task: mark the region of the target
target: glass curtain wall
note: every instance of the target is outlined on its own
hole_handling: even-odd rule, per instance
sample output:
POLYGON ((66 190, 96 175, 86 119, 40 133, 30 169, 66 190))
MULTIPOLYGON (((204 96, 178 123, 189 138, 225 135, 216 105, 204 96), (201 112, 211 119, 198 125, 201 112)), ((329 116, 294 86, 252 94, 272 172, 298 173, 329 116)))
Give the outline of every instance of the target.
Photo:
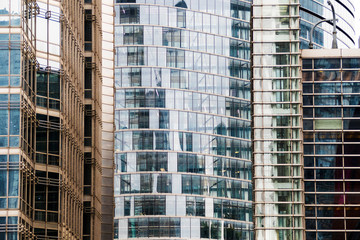
MULTIPOLYGON (((304 158, 306 233, 307 239, 341 239, 352 240, 359 239, 360 214, 359 210, 360 194, 359 180, 360 176, 359 152, 360 108, 360 76, 359 72, 360 58, 341 58, 336 50, 336 55, 326 58, 318 59, 316 53, 303 59, 303 66, 304 142, 304 158)), ((343 52, 343 56, 350 56, 349 51, 347 55, 343 52)), ((354 57, 354 48, 350 52, 354 57)))
POLYGON ((115 173, 114 183, 115 205, 115 239, 133 238, 234 239, 252 239, 252 189, 250 88, 250 1, 231 0, 145 1, 125 1, 117 0, 115 6, 115 85, 116 89, 115 104, 115 173))
POLYGON ((253 0, 253 37, 252 41, 253 61, 252 75, 253 105, 253 146, 255 197, 255 239, 269 240, 278 239, 295 240, 304 239, 303 208, 302 151, 301 108, 301 76, 299 58, 299 0, 278 0, 274 1, 262 0, 253 0))
MULTIPOLYGON (((319 21, 325 19, 332 19, 332 11, 328 1, 306 0, 300 0, 300 14, 301 18, 300 23, 300 27, 301 31, 300 36, 300 49, 307 49, 309 44, 310 34, 311 28, 319 21)), ((353 3, 354 0, 332 0, 338 22, 337 23, 337 35, 339 48, 350 48, 355 46, 355 31, 354 27, 355 15, 355 9, 353 3)), ((314 48, 332 48, 332 39, 333 25, 327 22, 319 25, 314 29, 313 38, 314 48)))
POLYGON ((24 6, 21 0, 1 0, 0 5, 0 113, 0 239, 7 240, 18 239, 33 230, 30 218, 33 218, 34 180, 34 120, 35 116, 34 111, 34 76, 29 73, 34 74, 34 64, 30 60, 34 60, 32 49, 29 47, 34 36, 32 32, 34 21, 34 15, 31 9, 36 7, 30 2, 24 6), (25 39, 22 35, 25 31, 28 38, 25 39), (27 16, 22 16, 22 12, 28 12, 27 16), (32 57, 29 56, 31 51, 32 57))

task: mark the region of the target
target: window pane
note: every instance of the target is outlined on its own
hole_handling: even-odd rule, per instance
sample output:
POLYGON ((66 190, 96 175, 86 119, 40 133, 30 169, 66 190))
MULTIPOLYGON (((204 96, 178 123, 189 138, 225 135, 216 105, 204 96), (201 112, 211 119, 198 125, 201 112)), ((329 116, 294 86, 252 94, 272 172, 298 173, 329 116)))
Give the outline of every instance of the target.
POLYGON ((0 49, 0 74, 8 74, 9 72, 9 50, 7 49, 0 49))
POLYGON ((5 170, 0 170, 0 196, 6 196, 7 194, 7 171, 5 170))
POLYGON ((8 110, 2 109, 0 109, 0 135, 7 135, 8 133, 8 110))

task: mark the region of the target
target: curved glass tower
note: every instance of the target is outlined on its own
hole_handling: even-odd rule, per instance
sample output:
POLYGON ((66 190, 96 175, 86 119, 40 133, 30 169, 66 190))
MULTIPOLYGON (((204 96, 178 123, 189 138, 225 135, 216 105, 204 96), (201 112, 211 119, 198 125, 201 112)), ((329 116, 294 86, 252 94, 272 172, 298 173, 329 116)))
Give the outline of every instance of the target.
POLYGON ((250 64, 250 1, 231 0, 193 0, 183 1, 163 0, 121 1, 117 0, 115 6, 115 85, 116 89, 115 120, 115 175, 114 179, 115 209, 115 239, 137 238, 226 239, 252 239, 252 185, 251 181, 252 167, 251 161, 250 64))
MULTIPOLYGON (((301 49, 307 49, 308 47, 310 37, 310 33, 312 26, 322 19, 333 19, 331 8, 327 0, 300 0, 300 14, 301 18, 300 23, 301 33, 300 37, 301 43, 301 49)), ((331 0, 332 3, 335 9, 337 20, 338 18, 337 27, 338 48, 350 48, 355 46, 355 31, 353 27, 353 24, 355 20, 355 9, 351 0, 331 0)), ((330 23, 321 23, 314 31, 314 48, 331 48, 332 40, 333 25, 330 23)))

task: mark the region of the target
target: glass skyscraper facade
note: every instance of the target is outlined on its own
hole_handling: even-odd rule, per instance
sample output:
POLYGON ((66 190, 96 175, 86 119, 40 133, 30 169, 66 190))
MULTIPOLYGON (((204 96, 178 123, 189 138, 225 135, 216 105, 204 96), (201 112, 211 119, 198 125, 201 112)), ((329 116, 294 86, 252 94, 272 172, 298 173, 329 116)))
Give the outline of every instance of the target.
POLYGON ((299 4, 298 0, 269 1, 265 0, 254 0, 253 5, 252 53, 253 53, 252 69, 253 145, 254 182, 255 228, 255 239, 270 240, 276 239, 297 240, 304 239, 303 184, 302 153, 301 78, 299 40, 300 27, 299 4))
POLYGON ((359 150, 360 132, 359 95, 360 77, 359 73, 360 65, 360 51, 356 49, 344 50, 330 50, 303 51, 302 55, 303 61, 303 84, 304 148, 306 231, 307 239, 339 239, 354 240, 360 238, 360 205, 360 173, 359 150))
MULTIPOLYGON (((300 51, 308 46, 311 27, 320 20, 332 18, 331 8, 325 0, 41 0, 0 0, 0 239, 137 239, 289 239, 359 239, 359 178, 358 149, 359 113, 359 52, 342 50, 300 51)), ((339 48, 352 47, 354 43, 354 7, 350 0, 332 0, 339 20, 337 26, 339 48)), ((315 48, 330 48, 332 40, 332 23, 322 23, 314 32, 315 48)))
MULTIPOLYGON (((311 28, 319 21, 325 19, 332 19, 333 17, 330 5, 329 5, 327 0, 300 0, 300 17, 301 15, 300 24, 301 31, 300 38, 300 49, 307 49, 309 44, 310 34, 311 28)), ((332 0, 331 2, 335 9, 337 21, 337 30, 338 44, 339 48, 350 48, 355 46, 355 30, 354 26, 355 18, 355 9, 351 0, 332 0)), ((314 48, 331 48, 332 44, 332 40, 333 24, 327 22, 319 25, 314 30, 313 40, 314 42, 314 48)))
POLYGON ((115 239, 137 238, 226 239, 253 239, 252 198, 252 189, 250 87, 250 1, 229 0, 183 1, 174 0, 121 1, 117 0, 115 6, 115 86, 116 90, 115 103, 115 173, 114 182, 115 204, 115 239))
POLYGON ((85 1, 79 0, 65 1, 1 0, 0 5, 0 239, 5 240, 30 239, 100 239, 101 185, 97 184, 101 179, 101 144, 100 139, 101 130, 99 118, 101 114, 101 59, 99 53, 101 49, 101 31, 99 27, 101 8, 100 0, 85 1))

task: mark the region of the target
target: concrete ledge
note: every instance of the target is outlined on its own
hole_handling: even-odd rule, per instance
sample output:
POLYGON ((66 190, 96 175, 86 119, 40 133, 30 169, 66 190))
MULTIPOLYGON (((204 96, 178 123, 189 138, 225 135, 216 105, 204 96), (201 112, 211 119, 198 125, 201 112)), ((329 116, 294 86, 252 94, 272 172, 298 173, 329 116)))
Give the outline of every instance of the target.
POLYGON ((360 49, 355 48, 353 49, 305 49, 301 50, 301 58, 347 58, 356 57, 360 58, 360 49))

